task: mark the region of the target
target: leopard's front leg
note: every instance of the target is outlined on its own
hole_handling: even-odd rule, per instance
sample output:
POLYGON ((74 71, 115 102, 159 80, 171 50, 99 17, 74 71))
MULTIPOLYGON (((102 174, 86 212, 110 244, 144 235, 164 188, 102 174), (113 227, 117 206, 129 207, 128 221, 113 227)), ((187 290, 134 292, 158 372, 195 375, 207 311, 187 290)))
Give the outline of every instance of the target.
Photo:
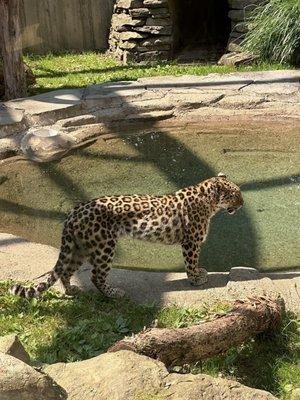
POLYGON ((199 268, 198 263, 201 243, 196 243, 190 240, 186 240, 182 245, 182 249, 185 265, 187 276, 191 284, 197 286, 202 285, 207 282, 207 271, 203 268, 199 268))

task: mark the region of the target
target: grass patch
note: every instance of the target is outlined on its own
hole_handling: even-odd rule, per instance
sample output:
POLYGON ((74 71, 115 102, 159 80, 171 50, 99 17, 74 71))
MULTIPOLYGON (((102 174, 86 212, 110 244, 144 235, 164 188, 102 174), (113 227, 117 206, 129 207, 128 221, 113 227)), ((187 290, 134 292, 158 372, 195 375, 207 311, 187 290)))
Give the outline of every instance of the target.
POLYGON ((33 72, 37 79, 36 83, 30 90, 31 95, 57 89, 84 87, 88 85, 110 81, 131 80, 135 80, 142 77, 169 75, 177 76, 186 74, 199 75, 205 75, 211 73, 225 73, 241 71, 273 70, 291 68, 286 65, 262 63, 257 65, 236 68, 227 66, 222 66, 207 64, 180 65, 175 62, 165 63, 157 63, 150 66, 134 64, 124 66, 113 58, 105 54, 101 54, 93 52, 84 52, 86 53, 50 54, 43 56, 25 56, 25 62, 32 68, 33 72))
MULTIPOLYGON (((8 289, 12 282, 0 282, 0 336, 13 333, 17 334, 32 359, 48 363, 82 360, 105 352, 108 347, 125 336, 139 331, 156 319, 158 327, 185 327, 209 319, 214 313, 225 314, 231 310, 230 304, 217 304, 212 307, 188 308, 173 306, 160 309, 153 305, 144 306, 135 304, 129 300, 113 300, 96 293, 85 293, 73 299, 65 297, 51 289, 40 299, 26 300, 8 294, 8 289)), ((178 372, 207 373, 216 376, 220 374, 253 387, 270 391, 283 399, 288 399, 293 388, 300 387, 300 344, 299 340, 300 320, 292 315, 287 315, 278 331, 272 335, 263 334, 239 347, 231 349, 225 353, 184 369, 175 367, 178 372)))
POLYGON ((299 55, 300 51, 300 4, 299 0, 270 0, 257 6, 253 11, 249 19, 249 31, 246 35, 243 46, 247 50, 259 55, 261 60, 271 62, 298 64, 300 63, 300 59, 299 55))

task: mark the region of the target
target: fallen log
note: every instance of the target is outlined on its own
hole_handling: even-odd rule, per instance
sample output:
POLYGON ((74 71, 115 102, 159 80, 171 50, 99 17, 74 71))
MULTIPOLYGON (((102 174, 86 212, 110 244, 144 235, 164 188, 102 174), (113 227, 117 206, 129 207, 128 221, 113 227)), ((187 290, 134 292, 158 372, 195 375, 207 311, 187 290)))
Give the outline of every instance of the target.
POLYGON ((151 328, 131 337, 127 337, 118 342, 108 349, 108 352, 115 352, 121 350, 130 350, 137 353, 142 354, 161 361, 167 366, 173 366, 193 363, 211 356, 222 353, 231 347, 241 344, 255 335, 262 332, 274 329, 281 319, 284 309, 283 299, 279 298, 274 300, 262 297, 258 298, 249 298, 244 301, 237 300, 234 303, 232 311, 225 315, 215 317, 210 321, 184 328, 151 328))

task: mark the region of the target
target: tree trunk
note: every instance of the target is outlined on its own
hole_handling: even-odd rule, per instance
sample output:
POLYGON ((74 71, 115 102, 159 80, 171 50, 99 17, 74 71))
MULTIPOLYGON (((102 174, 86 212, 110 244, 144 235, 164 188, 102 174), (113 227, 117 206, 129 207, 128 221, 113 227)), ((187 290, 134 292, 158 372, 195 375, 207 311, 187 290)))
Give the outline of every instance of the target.
POLYGON ((233 310, 229 313, 220 317, 216 316, 213 320, 185 328, 172 329, 166 328, 161 329, 157 328, 153 328, 133 336, 120 341, 108 349, 109 353, 121 350, 130 350, 160 360, 167 366, 172 366, 192 363, 209 357, 224 352, 231 347, 241 344, 256 334, 273 328, 281 319, 283 311, 283 304, 282 299, 271 300, 264 298, 258 298, 245 301, 235 301, 233 310))
POLYGON ((27 95, 25 74, 24 66, 22 60, 22 48, 20 35, 19 12, 19 0, 0 0, 0 39, 3 63, 3 71, 5 90, 5 98, 10 99, 24 97, 27 95))

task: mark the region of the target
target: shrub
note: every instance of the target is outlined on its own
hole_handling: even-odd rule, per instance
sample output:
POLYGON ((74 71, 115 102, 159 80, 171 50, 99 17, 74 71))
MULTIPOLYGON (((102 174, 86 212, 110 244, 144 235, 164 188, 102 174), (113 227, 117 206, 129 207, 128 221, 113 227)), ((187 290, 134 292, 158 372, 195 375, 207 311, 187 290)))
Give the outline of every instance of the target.
POLYGON ((249 16, 249 30, 243 42, 243 48, 258 55, 261 60, 273 62, 296 64, 300 62, 300 0, 269 0, 268 2, 264 2, 256 7, 249 16))

